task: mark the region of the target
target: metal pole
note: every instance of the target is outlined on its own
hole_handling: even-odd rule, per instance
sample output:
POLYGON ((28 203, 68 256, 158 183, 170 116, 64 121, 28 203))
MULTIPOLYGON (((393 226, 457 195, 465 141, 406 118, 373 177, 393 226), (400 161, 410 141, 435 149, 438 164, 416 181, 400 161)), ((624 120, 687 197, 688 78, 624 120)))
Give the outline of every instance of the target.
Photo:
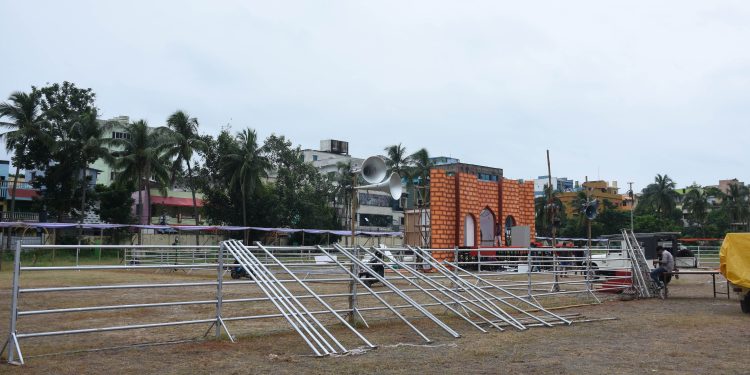
POLYGON ((558 257, 556 249, 556 229, 554 223, 557 210, 553 208, 553 196, 554 190, 552 184, 549 150, 546 151, 547 158, 548 174, 549 193, 547 205, 551 229, 552 239, 551 246, 552 244, 553 264, 553 271, 554 283, 552 287, 553 292, 560 290, 559 284, 558 265, 558 257))
POLYGON ((396 315, 400 319, 419 335, 425 341, 429 343, 432 341, 420 331, 400 313, 392 306, 385 301, 385 299, 375 292, 354 274, 351 271, 328 252, 320 246, 317 246, 318 250, 320 251, 331 259, 341 268, 360 284, 377 299, 396 315))
POLYGON ((532 269, 532 265, 531 258, 532 248, 529 248, 527 252, 527 291, 528 297, 532 298, 532 277, 531 273, 532 269))
POLYGON ((632 189, 633 182, 628 182, 629 186, 629 194, 631 199, 630 216, 630 227, 632 233, 634 230, 634 215, 633 217, 634 209, 635 197, 634 193, 632 189))
POLYGON ((15 355, 18 354, 19 363, 23 364, 23 359, 17 339, 17 326, 18 308, 19 288, 21 253, 21 243, 19 240, 16 244, 14 260, 14 267, 12 291, 11 299, 12 298, 10 315, 10 324, 9 335, 7 343, 9 352, 8 353, 8 362, 11 363, 15 362, 15 355))
POLYGON ((326 354, 337 353, 333 347, 319 331, 316 325, 344 352, 348 351, 340 343, 294 295, 276 277, 247 247, 241 246, 239 254, 255 268, 255 275, 264 280, 266 284, 275 290, 294 312, 293 316, 303 322, 303 327, 306 331, 311 332, 311 336, 316 343, 321 347, 326 354))
POLYGON ((306 342, 310 348, 314 351, 317 356, 325 355, 330 353, 320 342, 314 333, 310 332, 315 329, 309 323, 294 307, 269 280, 267 276, 258 267, 249 256, 239 249, 234 249, 228 245, 229 252, 240 261, 240 264, 248 274, 253 274, 256 279, 256 284, 264 293, 284 316, 290 324, 306 342), (317 347, 308 339, 308 335, 318 345, 317 347), (308 333, 305 335, 302 330, 308 333))
POLYGON ((221 321, 222 309, 223 289, 224 259, 224 246, 222 243, 219 248, 218 255, 217 264, 218 262, 217 271, 217 293, 216 297, 217 301, 216 306, 216 319, 215 326, 216 324, 215 336, 217 339, 220 338, 221 332, 221 321))
MULTIPOLYGON (((357 264, 353 263, 351 265, 351 272, 354 276, 349 283, 349 310, 350 308, 349 320, 352 325, 357 326, 362 325, 364 321, 361 319, 361 315, 357 310, 358 305, 357 296, 358 295, 357 288, 357 283, 353 278, 358 278, 359 268, 357 264)), ((355 240, 356 208, 355 199, 356 201, 356 183, 357 181, 355 172, 352 175, 352 185, 351 208, 351 216, 350 220, 351 224, 351 245, 353 249, 356 249, 355 240)), ((355 250, 355 256, 359 256, 358 255, 355 250)))
MULTIPOLYGON (((403 275, 386 262, 383 262, 384 265, 411 284, 429 296, 441 305, 445 307, 466 321, 485 334, 489 332, 479 326, 466 316, 459 312, 448 303, 446 303, 427 290, 423 288, 415 281, 403 275)), ((408 267, 391 255, 383 254, 387 257, 394 263, 414 275, 417 279, 425 282, 446 297, 461 305, 462 307, 467 308, 464 304, 450 296, 444 289, 444 285, 437 285, 427 278, 408 267)), ((469 307, 468 310, 481 318, 485 318, 469 307)), ((374 253, 368 250, 363 247, 362 250, 374 257, 375 257, 374 253)), ((488 322, 491 321, 484 319, 488 322)))
POLYGON ((459 334, 407 295, 397 287, 369 267, 343 248, 339 246, 334 245, 341 253, 352 261, 356 263, 363 269, 367 270, 370 275, 382 283, 387 287, 395 292, 397 295, 410 304, 421 313, 431 320, 437 325, 454 337, 457 338, 461 336, 459 334))
MULTIPOLYGON (((415 249, 409 248, 418 256, 428 263, 440 273, 449 278, 455 280, 458 290, 459 288, 476 300, 467 299, 467 301, 492 315, 519 329, 524 329, 521 325, 516 322, 512 322, 503 315, 507 315, 510 319, 514 319, 493 303, 482 297, 481 290, 472 284, 468 283, 455 273, 442 264, 438 262, 422 249, 418 247, 415 249)), ((456 264, 449 264, 455 268, 461 268, 456 264)), ((503 329, 498 327, 499 330, 503 329)))
POLYGON ((320 303, 332 313, 333 313, 336 318, 356 335, 371 348, 377 347, 371 343, 335 311, 332 307, 321 298, 310 288, 304 283, 290 270, 283 264, 259 242, 256 242, 256 246, 261 249, 269 255, 273 261, 277 263, 283 269, 309 293, 320 303))

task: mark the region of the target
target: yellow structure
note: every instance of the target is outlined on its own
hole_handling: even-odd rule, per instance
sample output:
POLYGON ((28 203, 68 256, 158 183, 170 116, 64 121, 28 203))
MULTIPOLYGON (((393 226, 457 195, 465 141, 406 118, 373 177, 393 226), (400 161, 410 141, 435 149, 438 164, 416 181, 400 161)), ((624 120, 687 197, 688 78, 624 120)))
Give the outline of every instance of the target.
POLYGON ((617 209, 626 210, 630 207, 623 207, 623 195, 619 194, 616 182, 611 185, 606 181, 587 181, 582 184, 583 188, 580 192, 567 192, 559 193, 558 197, 565 207, 566 213, 569 217, 580 211, 581 207, 577 207, 574 203, 578 200, 581 193, 587 195, 592 199, 596 199, 600 201, 599 210, 604 209, 603 201, 607 200, 619 208, 617 209))

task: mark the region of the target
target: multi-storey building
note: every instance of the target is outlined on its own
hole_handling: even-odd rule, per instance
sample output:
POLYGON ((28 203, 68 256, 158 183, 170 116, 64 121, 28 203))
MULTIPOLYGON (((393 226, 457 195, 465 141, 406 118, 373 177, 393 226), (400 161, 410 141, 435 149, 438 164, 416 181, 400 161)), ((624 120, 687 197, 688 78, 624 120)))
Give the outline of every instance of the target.
MULTIPOLYGON (((401 202, 392 199, 390 194, 375 190, 358 190, 357 195, 359 203, 355 218, 357 230, 370 231, 401 231, 404 217, 401 202)), ((328 139, 320 141, 320 150, 308 149, 302 150, 303 161, 311 164, 317 168, 320 173, 333 178, 338 174, 345 165, 350 165, 352 170, 358 170, 362 165, 364 158, 352 157, 349 153, 349 146, 348 142, 328 139)), ((343 227, 350 228, 351 218, 350 209, 346 207, 339 207, 338 215, 341 219, 343 227)))
MULTIPOLYGON (((565 177, 551 177, 553 187, 554 185, 554 192, 572 192, 580 190, 579 186, 578 181, 574 181, 569 179, 565 177)), ((547 176, 540 176, 536 179, 534 179, 534 196, 537 197, 544 196, 545 190, 550 184, 550 178, 547 176)))

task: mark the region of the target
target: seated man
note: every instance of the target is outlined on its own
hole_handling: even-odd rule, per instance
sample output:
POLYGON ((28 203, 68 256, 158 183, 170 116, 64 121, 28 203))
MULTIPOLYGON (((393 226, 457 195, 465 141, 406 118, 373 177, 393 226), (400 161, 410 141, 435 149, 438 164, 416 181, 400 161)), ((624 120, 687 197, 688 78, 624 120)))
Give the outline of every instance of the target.
POLYGON ((658 265, 655 269, 651 271, 650 275, 651 279, 661 288, 664 287, 662 280, 662 275, 667 272, 672 272, 674 269, 674 259, 670 252, 665 250, 662 246, 657 246, 656 250, 658 258, 658 265))

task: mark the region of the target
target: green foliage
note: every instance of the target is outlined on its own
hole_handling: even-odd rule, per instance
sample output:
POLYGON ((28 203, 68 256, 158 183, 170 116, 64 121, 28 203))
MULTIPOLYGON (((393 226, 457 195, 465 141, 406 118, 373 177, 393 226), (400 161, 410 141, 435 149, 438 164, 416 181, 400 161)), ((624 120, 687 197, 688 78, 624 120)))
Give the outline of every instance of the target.
MULTIPOLYGON (((260 148, 255 141, 255 132, 248 129, 234 137, 225 129, 217 138, 207 137, 202 138, 209 147, 204 153, 204 165, 197 167, 199 184, 204 195, 204 211, 209 222, 213 224, 251 225, 256 226, 337 229, 338 225, 334 208, 330 204, 337 189, 328 177, 320 174, 315 167, 303 161, 300 147, 294 147, 284 136, 270 135, 260 148), (265 176, 266 171, 275 171, 274 182, 262 182, 261 177, 265 176), (221 173, 214 172, 217 165, 221 173), (244 167, 245 174, 240 173, 244 167)), ((308 243, 315 240, 305 239, 308 243)))
POLYGON ((634 218, 634 231, 647 233, 650 232, 678 232, 683 228, 678 224, 671 220, 654 215, 639 215, 634 218))
POLYGON ((567 217, 564 205, 557 196, 558 192, 553 192, 549 187, 545 187, 545 193, 543 196, 535 198, 535 226, 537 231, 537 235, 548 237, 552 236, 552 224, 553 210, 557 212, 556 214, 559 220, 560 226, 558 230, 558 237, 561 233, 563 228, 565 228, 569 221, 567 217), (552 194, 552 201, 551 203, 553 207, 550 207, 550 194, 552 194))
MULTIPOLYGON (((121 151, 117 152, 114 165, 118 172, 116 179, 117 184, 136 186, 138 191, 146 190, 146 200, 145 205, 140 194, 138 204, 142 207, 150 207, 150 196, 149 181, 151 177, 155 178, 157 185, 163 187, 167 185, 169 177, 168 162, 163 156, 163 151, 169 140, 163 136, 164 128, 150 129, 144 119, 127 125, 126 128, 129 138, 111 140, 113 144, 120 147, 121 151)), ((151 215, 148 215, 147 221, 150 225, 151 215)))
POLYGON ((386 157, 385 161, 388 168, 393 172, 398 173, 401 177, 405 177, 408 179, 410 171, 408 167, 411 161, 410 160, 406 153, 406 148, 401 143, 389 146, 383 149, 386 151, 386 157))
POLYGON ((108 223, 125 224, 133 222, 133 218, 131 212, 134 201, 131 196, 131 189, 118 184, 112 184, 110 187, 99 184, 95 186, 95 196, 98 200, 100 204, 96 212, 103 221, 108 223))
POLYGON ((639 214, 655 211, 660 218, 670 218, 680 197, 675 190, 676 183, 667 175, 657 174, 653 183, 644 188, 637 209, 639 214))
POLYGON ((200 224, 196 198, 196 186, 191 165, 191 160, 195 151, 206 151, 207 144, 198 136, 198 120, 191 117, 183 111, 176 111, 167 120, 168 129, 163 134, 168 140, 169 147, 166 147, 163 157, 172 161, 170 185, 174 186, 176 178, 182 170, 182 165, 185 164, 187 168, 187 174, 184 183, 191 190, 194 216, 196 219, 196 224, 200 224))

